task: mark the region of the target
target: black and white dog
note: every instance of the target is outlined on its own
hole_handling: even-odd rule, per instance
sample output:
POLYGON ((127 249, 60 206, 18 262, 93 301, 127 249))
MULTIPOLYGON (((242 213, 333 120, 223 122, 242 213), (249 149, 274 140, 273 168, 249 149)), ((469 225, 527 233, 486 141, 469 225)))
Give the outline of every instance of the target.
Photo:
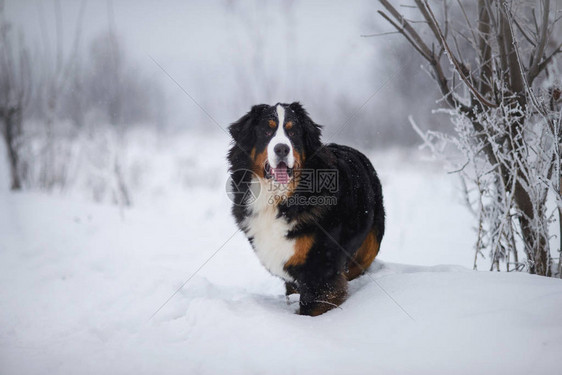
POLYGON ((238 189, 241 194, 234 195, 233 214, 238 225, 245 233, 260 261, 271 273, 285 280, 287 294, 300 293, 300 314, 316 316, 340 305, 347 296, 347 282, 361 275, 377 255, 385 228, 385 216, 381 185, 373 166, 363 154, 352 148, 334 144, 321 144, 321 127, 312 121, 303 107, 296 102, 291 104, 257 105, 228 128, 234 142, 228 154, 233 189, 238 189))

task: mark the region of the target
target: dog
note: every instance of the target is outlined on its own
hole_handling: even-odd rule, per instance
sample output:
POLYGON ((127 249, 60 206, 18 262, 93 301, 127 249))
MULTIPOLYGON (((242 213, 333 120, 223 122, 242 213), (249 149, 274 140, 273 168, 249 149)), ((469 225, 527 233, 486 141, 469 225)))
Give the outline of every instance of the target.
POLYGON ((381 184, 374 168, 366 156, 351 147, 321 143, 321 126, 314 122, 299 102, 289 104, 279 103, 272 106, 265 104, 253 106, 249 112, 228 127, 233 141, 227 157, 230 167, 231 188, 238 193, 233 195, 232 213, 238 226, 245 234, 261 263, 274 275, 285 280, 286 294, 300 293, 298 314, 316 316, 341 305, 347 297, 347 283, 364 273, 378 254, 385 229, 385 214, 381 184))

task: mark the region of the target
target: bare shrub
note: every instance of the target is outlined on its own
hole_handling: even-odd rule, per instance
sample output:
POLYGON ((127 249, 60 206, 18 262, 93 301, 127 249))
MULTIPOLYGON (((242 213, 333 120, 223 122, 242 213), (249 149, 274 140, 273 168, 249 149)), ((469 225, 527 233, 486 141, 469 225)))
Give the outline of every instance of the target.
POLYGON ((386 0, 379 0, 386 10, 378 12, 405 37, 418 54, 425 59, 449 109, 444 110, 451 118, 454 128, 453 135, 419 131, 428 147, 439 153, 447 143, 456 146, 464 156, 457 169, 466 185, 467 202, 477 219, 478 235, 476 245, 476 258, 487 248, 491 258, 491 269, 500 269, 500 261, 505 262, 507 271, 525 269, 532 273, 549 276, 560 272, 551 254, 549 226, 554 212, 549 212, 547 202, 550 196, 556 201, 559 221, 562 204, 560 173, 561 111, 559 72, 555 63, 556 56, 561 50, 560 41, 556 42, 556 24, 560 16, 551 11, 550 0, 543 0, 536 10, 534 2, 519 1, 505 2, 490 0, 479 0, 472 13, 457 1, 457 13, 463 15, 463 23, 449 19, 449 2, 443 2, 442 20, 438 21, 427 0, 415 0, 416 15, 424 21, 415 25, 386 0), (519 251, 526 255, 526 260, 519 259, 519 251), (419 30, 425 30, 429 36, 422 37, 419 30))

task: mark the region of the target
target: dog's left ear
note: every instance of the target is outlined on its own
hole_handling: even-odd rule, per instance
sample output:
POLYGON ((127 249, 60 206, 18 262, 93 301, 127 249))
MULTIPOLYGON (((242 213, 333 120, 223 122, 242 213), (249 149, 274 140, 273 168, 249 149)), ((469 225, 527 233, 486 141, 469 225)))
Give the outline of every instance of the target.
POLYGON ((289 105, 289 107, 295 114, 299 123, 302 124, 304 131, 304 139, 305 147, 308 153, 312 153, 322 146, 321 139, 320 141, 321 134, 321 130, 322 126, 315 123, 309 116, 306 110, 302 106, 299 102, 294 102, 289 105))
POLYGON ((252 106, 250 111, 243 116, 238 120, 230 125, 228 129, 230 134, 235 142, 238 144, 242 143, 247 144, 251 142, 243 142, 245 138, 253 135, 252 127, 254 126, 255 122, 260 116, 263 111, 269 105, 263 104, 252 106))

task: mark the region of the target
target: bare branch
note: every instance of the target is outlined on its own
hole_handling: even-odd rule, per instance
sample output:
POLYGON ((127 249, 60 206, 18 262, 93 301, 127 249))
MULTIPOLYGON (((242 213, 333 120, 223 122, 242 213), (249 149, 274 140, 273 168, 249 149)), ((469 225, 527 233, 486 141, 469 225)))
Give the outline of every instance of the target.
POLYGON ((406 31, 404 27, 402 27, 396 23, 387 15, 383 12, 379 10, 378 13, 396 28, 398 32, 402 34, 410 43, 426 60, 431 61, 431 56, 425 53, 423 49, 419 46, 416 43, 410 36, 406 31))
POLYGON ((523 29, 519 22, 515 19, 513 19, 514 22, 520 32, 530 44, 534 47, 536 47, 536 44, 528 35, 523 29))
MULTIPOLYGON (((506 45, 504 37, 503 29, 505 21, 505 17, 501 17, 501 11, 500 14, 499 27, 495 27, 496 38, 500 57, 500 69, 501 67, 500 77, 502 85, 504 83, 508 68, 507 56, 506 45)), ((492 14, 492 10, 488 0, 482 0, 485 2, 488 14, 492 14)), ((499 7, 498 3, 495 7, 499 7)))
POLYGON ((375 37, 388 35, 399 34, 401 33, 398 31, 392 31, 390 32, 384 32, 372 34, 361 34, 360 37, 368 38, 369 37, 375 37))
POLYGON ((391 15, 403 25, 403 29, 408 33, 418 46, 423 52, 423 54, 427 56, 432 56, 431 52, 427 46, 423 41, 419 35, 413 28, 407 20, 405 20, 403 16, 386 0, 379 0, 382 5, 389 11, 391 15))
MULTIPOLYGON (((394 17, 403 25, 399 25, 391 19, 388 15, 381 11, 377 12, 400 32, 422 57, 427 60, 432 67, 435 75, 434 78, 438 84, 441 92, 450 106, 454 108, 461 108, 462 111, 469 114, 472 110, 458 101, 454 96, 454 92, 449 86, 448 81, 440 64, 440 59, 443 49, 442 47, 438 55, 433 51, 428 48, 419 35, 411 26, 396 10, 387 0, 379 0, 381 3, 390 13, 394 17)), ((428 23, 432 25, 431 18, 428 18, 428 23)))
POLYGON ((457 0, 457 2, 465 19, 467 25, 472 34, 472 41, 471 43, 474 49, 476 50, 476 44, 478 39, 475 34, 474 31, 474 30, 470 22, 464 7, 461 2, 460 0, 457 0))
POLYGON ((435 26, 440 38, 442 45, 445 49, 450 61, 453 65, 459 75, 476 98, 485 106, 494 108, 498 105, 489 101, 480 94, 476 88, 472 85, 465 72, 461 67, 458 61, 454 56, 447 43, 438 25, 434 15, 427 1, 428 0, 423 0, 432 21, 435 26))
POLYGON ((480 76, 480 90, 484 96, 492 91, 492 86, 489 82, 492 75, 492 62, 491 57, 492 53, 489 41, 490 33, 490 14, 487 7, 484 6, 483 0, 479 0, 478 5, 479 10, 478 29, 479 34, 478 53, 482 64, 480 76))
MULTIPOLYGON (((538 65, 537 74, 537 75, 550 63, 554 56, 561 52, 562 52, 562 42, 553 52, 538 65)), ((530 84, 532 82, 531 78, 536 78, 536 76, 534 77, 529 77, 530 84)))
POLYGON ((540 26, 540 35, 537 46, 533 54, 533 64, 529 67, 528 78, 531 83, 539 73, 539 63, 543 55, 545 46, 546 46, 548 33, 548 23, 550 4, 550 0, 544 0, 543 11, 543 15, 542 22, 540 26))
MULTIPOLYGON (((509 72, 510 82, 510 88, 513 93, 522 93, 524 89, 524 78, 519 66, 520 64, 514 42, 513 34, 510 22, 511 16, 508 20, 506 15, 509 11, 505 2, 499 13, 500 17, 500 31, 503 36, 504 45, 509 72)), ((519 97, 519 103, 524 108, 523 97, 519 97)))
POLYGON ((425 19, 428 23, 430 28, 434 35, 438 42, 439 40, 440 42, 440 33, 436 24, 430 16, 427 10, 421 0, 415 0, 416 3, 420 11, 425 19))

